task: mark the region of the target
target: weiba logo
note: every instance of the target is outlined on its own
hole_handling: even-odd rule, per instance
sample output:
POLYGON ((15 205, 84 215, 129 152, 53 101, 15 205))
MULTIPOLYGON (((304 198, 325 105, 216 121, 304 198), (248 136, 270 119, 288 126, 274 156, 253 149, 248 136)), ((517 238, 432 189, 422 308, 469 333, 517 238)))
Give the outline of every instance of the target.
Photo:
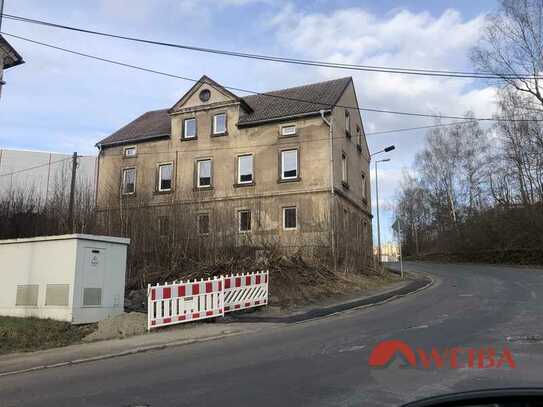
POLYGON ((455 347, 440 349, 433 347, 429 350, 425 350, 421 348, 414 349, 406 343, 400 340, 386 340, 377 344, 372 351, 369 360, 370 367, 381 368, 389 366, 391 362, 397 358, 401 359, 406 363, 400 367, 413 368, 450 368, 454 369, 463 368, 473 368, 480 369, 509 367, 510 368, 516 368, 516 363, 510 350, 505 347, 499 351, 492 347, 477 348, 455 347))

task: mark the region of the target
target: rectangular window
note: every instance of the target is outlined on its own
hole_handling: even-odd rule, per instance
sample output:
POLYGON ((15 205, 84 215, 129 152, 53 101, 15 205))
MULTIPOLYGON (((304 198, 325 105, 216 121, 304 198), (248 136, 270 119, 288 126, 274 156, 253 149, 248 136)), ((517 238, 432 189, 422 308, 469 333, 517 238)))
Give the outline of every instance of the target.
POLYGON ((348 163, 346 154, 343 151, 342 156, 342 162, 341 160, 342 166, 342 183, 345 185, 349 184, 348 183, 348 163))
POLYGON ((362 191, 362 195, 363 199, 366 199, 366 178, 364 173, 361 174, 362 178, 362 183, 361 187, 362 191))
POLYGON ((299 171, 298 170, 298 152, 297 148, 292 150, 286 150, 281 152, 281 178, 286 180, 287 179, 297 179, 299 171))
POLYGON ((210 227, 210 223, 209 214, 205 213, 198 215, 198 233, 201 235, 205 235, 209 234, 210 227))
POLYGON ((213 120, 213 133, 214 135, 225 134, 226 132, 226 113, 222 113, 214 115, 213 120))
POLYGON ((241 210, 238 212, 239 222, 239 231, 242 232, 247 232, 251 230, 251 214, 250 210, 241 210))
POLYGON ((356 126, 357 138, 357 143, 360 147, 362 144, 362 134, 361 129, 359 125, 356 126))
POLYGON ((136 169, 134 168, 123 169, 122 182, 122 193, 125 194, 134 194, 135 192, 136 176, 136 169))
POLYGON ((296 135, 296 126, 294 125, 288 125, 286 126, 282 126, 281 129, 281 135, 284 136, 291 136, 296 135))
POLYGON ((183 123, 183 138, 186 139, 191 139, 196 138, 197 132, 197 126, 196 119, 194 118, 188 118, 190 119, 185 119, 183 123))
POLYGON ((165 164, 159 165, 158 170, 158 191, 170 191, 172 187, 173 164, 165 164))
POLYGON ((285 230, 289 230, 296 229, 297 227, 297 208, 295 207, 286 207, 284 208, 283 209, 283 227, 285 230))
POLYGON ((124 149, 124 153, 125 157, 132 157, 136 156, 137 151, 135 146, 131 147, 127 147, 124 149))
POLYGON ((243 155, 238 157, 238 183, 242 184, 253 183, 253 155, 243 155))
POLYGON ((346 136, 349 137, 351 136, 351 120, 349 111, 346 110, 345 113, 345 126, 346 136))
POLYGON ((212 159, 206 159, 197 161, 197 188, 208 187, 212 186, 212 159))
POLYGON ((158 223, 159 229, 159 236, 164 237, 169 235, 169 226, 170 228, 169 220, 167 216, 160 216, 158 219, 159 225, 158 223))

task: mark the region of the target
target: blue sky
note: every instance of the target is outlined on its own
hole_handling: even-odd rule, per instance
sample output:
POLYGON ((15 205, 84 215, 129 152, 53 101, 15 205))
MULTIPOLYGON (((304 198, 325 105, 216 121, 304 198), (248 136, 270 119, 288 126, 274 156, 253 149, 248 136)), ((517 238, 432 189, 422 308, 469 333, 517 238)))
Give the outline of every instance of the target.
MULTIPOLYGON (((248 52, 349 63, 436 69, 474 70, 469 61, 469 51, 479 38, 485 15, 497 7, 494 1, 342 1, 200 0, 130 0, 60 1, 18 0, 6 0, 5 13, 105 31, 163 41, 248 52)), ((170 106, 193 84, 185 81, 152 75, 82 58, 14 39, 8 38, 24 57, 26 64, 5 72, 6 85, 0 103, 0 147, 32 149, 95 154, 94 144, 145 111, 170 106)), ((494 111, 495 89, 486 82, 461 79, 446 79, 357 72, 260 62, 151 46, 63 31, 4 19, 2 31, 72 49, 198 79, 204 73, 225 85, 264 91, 350 75, 354 77, 360 107, 461 115, 470 109, 478 116, 490 116, 494 111)), ((424 130, 367 137, 372 151, 394 143, 398 149, 389 154, 392 161, 382 166, 380 173, 380 198, 383 211, 382 229, 385 241, 390 237, 390 211, 403 169, 410 166, 423 141, 424 130)), ((362 113, 366 132, 434 124, 433 119, 413 118, 373 113, 362 113)))

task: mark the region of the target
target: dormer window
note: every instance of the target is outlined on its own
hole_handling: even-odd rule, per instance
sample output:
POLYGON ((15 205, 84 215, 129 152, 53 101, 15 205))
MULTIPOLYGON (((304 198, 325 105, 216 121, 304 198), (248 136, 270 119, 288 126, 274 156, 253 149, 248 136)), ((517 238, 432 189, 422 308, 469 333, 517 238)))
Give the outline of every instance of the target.
POLYGON ((215 114, 213 117, 213 135, 222 135, 226 134, 226 113, 218 113, 220 114, 215 114))

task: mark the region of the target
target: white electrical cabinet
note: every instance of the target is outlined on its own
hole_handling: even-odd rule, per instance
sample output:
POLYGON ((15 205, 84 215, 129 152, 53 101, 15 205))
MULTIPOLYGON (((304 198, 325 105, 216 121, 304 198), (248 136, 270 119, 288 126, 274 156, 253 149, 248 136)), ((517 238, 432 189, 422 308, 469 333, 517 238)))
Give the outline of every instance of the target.
POLYGON ((91 323, 122 313, 124 309, 124 298, 127 250, 130 240, 125 238, 79 234, 4 240, 0 240, 0 316, 49 318, 79 324, 91 323))

